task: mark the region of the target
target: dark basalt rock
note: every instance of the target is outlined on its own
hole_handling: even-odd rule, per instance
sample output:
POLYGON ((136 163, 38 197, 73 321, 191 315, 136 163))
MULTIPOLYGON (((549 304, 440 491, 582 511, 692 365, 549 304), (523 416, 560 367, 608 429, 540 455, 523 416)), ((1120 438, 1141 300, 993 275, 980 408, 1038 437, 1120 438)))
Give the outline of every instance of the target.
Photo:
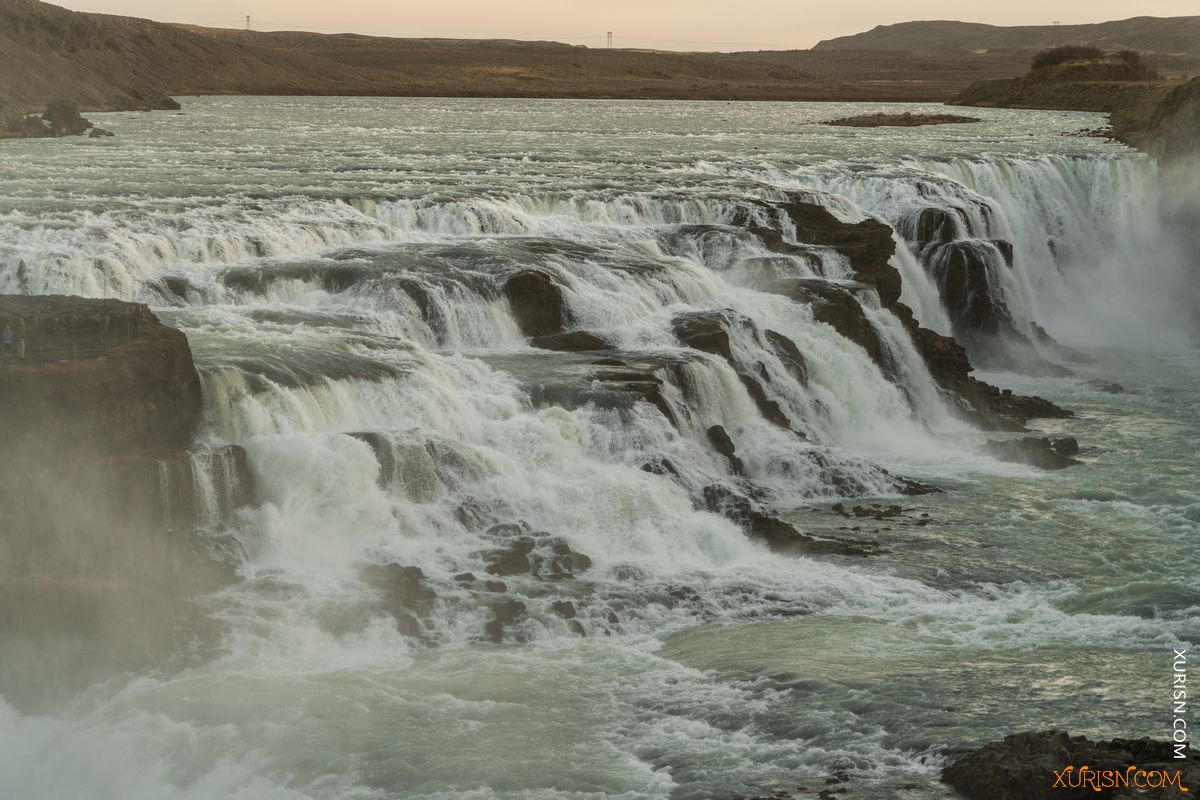
POLYGON ((612 349, 612 345, 606 340, 587 331, 571 331, 562 333, 531 337, 529 341, 530 345, 537 348, 549 350, 573 352, 586 352, 612 349))
POLYGON ((1011 267, 1015 264, 1015 252, 1013 243, 1007 240, 1001 239, 990 239, 990 244, 997 249, 1003 259, 1006 266, 1011 267))
POLYGON ((505 629, 526 613, 526 606, 524 602, 511 599, 497 601, 492 607, 493 617, 485 626, 485 634, 487 638, 496 643, 502 642, 505 637, 505 629))
POLYGON ((220 632, 212 625, 193 624, 192 598, 220 590, 238 578, 231 562, 241 556, 219 521, 234 507, 250 502, 253 493, 244 451, 231 446, 195 459, 188 451, 201 411, 200 383, 185 334, 165 326, 142 304, 57 296, 0 296, 0 323, 12 326, 16 346, 0 367, 0 447, 5 465, 0 487, 0 639, 8 643, 4 654, 37 662, 41 676, 36 686, 28 686, 29 664, 0 672, 0 694, 36 703, 58 701, 87 683, 168 659, 177 653, 182 636, 203 640, 220 632), (194 534, 198 513, 194 487, 198 468, 217 485, 217 509, 205 521, 212 530, 194 534))
POLYGON ((1035 418, 1070 418, 1074 414, 1040 397, 1018 395, 1005 391, 972 377, 970 373, 974 370, 963 347, 956 341, 919 325, 908 307, 898 302, 892 310, 904 325, 935 380, 964 417, 985 428, 1018 431, 1025 430, 1024 423, 1035 418))
POLYGON ((806 385, 808 381, 808 366, 806 360, 796 344, 790 338, 771 330, 765 330, 764 335, 773 352, 801 385, 806 385))
POLYGON ((552 610, 564 619, 571 620, 575 619, 577 615, 577 610, 573 602, 569 601, 556 601, 551 604, 552 610))
POLYGON ((720 455, 724 457, 733 473, 737 475, 744 475, 744 464, 736 453, 736 446, 724 427, 719 425, 714 425, 709 428, 706 433, 710 442, 720 455))
POLYGON ((799 531, 793 525, 755 508, 751 500, 738 492, 723 484, 711 484, 703 489, 704 506, 711 512, 721 515, 740 525, 751 538, 761 541, 775 552, 810 555, 823 554, 851 555, 858 556, 875 555, 885 551, 873 543, 864 541, 819 539, 799 531))
MULTIPOLYGON (((542 532, 521 536, 490 556, 486 571, 491 575, 503 577, 527 575, 544 580, 556 581, 571 579, 588 570, 592 565, 591 558, 585 554, 574 551, 564 539, 542 532)), ((496 526, 489 531, 489 535, 498 535, 494 533, 500 526, 496 526)))
POLYGON ((997 280, 991 273, 996 266, 995 262, 1005 263, 1005 255, 990 241, 963 240, 945 243, 926 256, 926 262, 939 291, 943 305, 947 311, 955 334, 960 340, 982 337, 1005 336, 1015 340, 1025 340, 1017 331, 1011 313, 1002 298, 998 297, 993 290, 997 280))
POLYGON ((980 118, 949 114, 916 114, 909 112, 895 114, 881 113, 855 116, 831 120, 823 124, 834 126, 867 128, 882 127, 914 127, 951 124, 966 124, 980 122, 980 118))
POLYGON ((792 279, 777 282, 771 285, 768 290, 812 307, 814 318, 832 327, 841 335, 863 348, 875 363, 889 375, 894 374, 894 366, 880 337, 868 318, 861 304, 851 291, 841 286, 821 280, 805 279, 792 279))
POLYGON ((503 293, 508 300, 515 319, 522 332, 529 337, 540 337, 561 333, 571 320, 565 301, 563 289, 546 273, 534 270, 526 270, 510 277, 503 286, 503 293))
POLYGON ((673 321, 673 329, 681 344, 722 358, 733 368, 761 415, 773 424, 796 433, 790 420, 777 401, 768 395, 762 383, 770 379, 762 363, 744 365, 738 362, 732 350, 729 328, 734 325, 743 326, 765 347, 774 350, 787 367, 802 380, 806 380, 806 364, 794 343, 780 334, 768 331, 766 336, 761 336, 753 321, 729 309, 717 311, 693 312, 677 316, 673 321), (760 377, 751 374, 751 367, 760 377))
POLYGON ((990 441, 984 446, 983 451, 998 459, 1011 462, 1027 464, 1046 470, 1058 470, 1082 463, 1070 457, 1079 451, 1078 443, 1072 438, 1063 439, 1056 442, 1048 438, 1026 437, 1018 440, 990 441))
POLYGON ((798 240, 805 242, 834 248, 847 257, 859 280, 876 288, 883 307, 889 307, 899 299, 902 286, 900 274, 889 262, 896 249, 892 229, 886 224, 874 219, 851 223, 841 221, 823 206, 796 199, 782 207, 795 227, 798 240))
POLYGON ((93 125, 81 116, 77 106, 67 101, 59 100, 50 103, 42 118, 49 126, 52 136, 81 135, 93 125))
POLYGON ((965 229, 965 220, 957 209, 951 210, 938 207, 927 207, 902 221, 899 231, 907 240, 916 244, 918 251, 924 251, 934 245, 952 241, 959 238, 960 227, 965 229))
POLYGON ((719 356, 736 368, 727 327, 729 317, 734 312, 695 312, 678 315, 671 323, 676 336, 683 345, 704 352, 719 356))
POLYGON ((420 636, 423 629, 423 621, 429 617, 436 601, 436 592, 425 584, 425 577, 421 568, 391 563, 383 565, 369 565, 363 568, 360 573, 364 580, 382 593, 385 608, 395 617, 399 631, 406 636, 420 636))
POLYGON ((1180 800, 1192 796, 1200 784, 1200 762, 1195 751, 1187 747, 1184 759, 1176 759, 1170 743, 1146 738, 1135 740, 1120 739, 1092 742, 1085 737, 1054 730, 1014 734, 961 756, 942 771, 942 780, 971 800, 1045 800, 1095 798, 1102 800, 1129 800, 1146 797, 1180 800), (1078 770, 1085 765, 1095 771, 1114 770, 1124 775, 1131 766, 1145 772, 1164 771, 1171 776, 1180 773, 1179 783, 1190 791, 1182 792, 1176 787, 1146 790, 1133 787, 1099 788, 1080 784, 1078 770), (1074 772, 1056 788, 1056 779, 1070 765, 1074 772))

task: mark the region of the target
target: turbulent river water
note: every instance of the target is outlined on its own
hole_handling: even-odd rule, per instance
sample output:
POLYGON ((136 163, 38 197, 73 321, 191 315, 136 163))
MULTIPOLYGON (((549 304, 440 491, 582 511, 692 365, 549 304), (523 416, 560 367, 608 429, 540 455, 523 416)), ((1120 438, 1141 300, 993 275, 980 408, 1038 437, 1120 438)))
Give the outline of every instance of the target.
MULTIPOLYGON (((371 798, 717 798, 802 785, 815 792, 844 771, 847 797, 950 797, 937 780, 948 753, 1024 728, 1065 727, 1084 734, 1168 737, 1171 645, 1200 640, 1200 495, 1196 454, 1200 364, 1188 327, 1197 297, 1153 161, 1079 131, 1102 125, 1100 115, 979 109, 982 123, 917 129, 832 129, 820 120, 895 108, 877 105, 455 100, 194 98, 181 113, 95 115, 115 139, 11 142, 0 148, 0 292, 139 299, 188 335, 205 388, 201 446, 243 445, 257 486, 258 503, 223 523, 244 549, 239 583, 202 603, 224 632, 215 653, 107 682, 47 713, 0 700, 0 796, 15 798, 371 798), (963 237, 1012 241, 1013 265, 992 276, 1022 332, 1036 323, 1089 356, 1066 378, 987 372, 993 384, 1050 398, 1079 416, 1034 425, 1080 439, 1084 464, 1053 474, 990 459, 977 449, 990 436, 952 415, 902 328, 886 310, 866 309, 899 366, 891 377, 799 303, 760 290, 761 270, 839 281, 845 260, 828 249, 780 256, 736 224, 750 217, 792 236, 769 208, 798 193, 850 221, 874 215, 900 230, 920 207, 958 208, 963 237), (677 426, 649 403, 599 403, 585 355, 531 349, 497 286, 528 267, 555 276, 576 325, 609 339, 626 362, 670 367, 663 392, 677 426), (807 360, 807 382, 796 381, 754 335, 735 336, 734 349, 759 367, 804 440, 767 422, 725 362, 680 346, 671 325, 679 313, 728 308, 795 341, 807 360), (712 484, 740 485, 763 507, 815 535, 865 537, 887 549, 874 557, 778 555, 695 501, 712 484), (508 575, 505 598, 525 604, 496 643, 483 636, 497 600, 478 587, 495 552, 527 532, 546 532, 592 563, 571 580, 508 575), (383 610, 363 564, 418 565, 436 596, 411 637, 383 610), (902 503, 901 517, 850 521, 829 511, 835 501, 902 503), (745 473, 738 476, 703 433, 719 423, 735 438, 745 473), (938 485, 945 493, 897 499, 888 472, 938 485)), ((948 333, 951 320, 914 248, 902 241, 896 257, 906 300, 924 326, 948 333)))

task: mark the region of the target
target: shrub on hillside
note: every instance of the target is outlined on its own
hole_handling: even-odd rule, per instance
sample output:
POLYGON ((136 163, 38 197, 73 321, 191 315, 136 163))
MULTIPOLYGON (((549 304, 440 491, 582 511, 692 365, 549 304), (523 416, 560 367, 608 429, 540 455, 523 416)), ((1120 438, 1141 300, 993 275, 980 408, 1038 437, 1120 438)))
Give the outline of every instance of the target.
POLYGON ((1033 57, 1031 65, 1034 70, 1064 63, 1068 61, 1087 59, 1101 59, 1105 54, 1101 49, 1095 47, 1082 45, 1064 45, 1045 50, 1038 53, 1033 57))

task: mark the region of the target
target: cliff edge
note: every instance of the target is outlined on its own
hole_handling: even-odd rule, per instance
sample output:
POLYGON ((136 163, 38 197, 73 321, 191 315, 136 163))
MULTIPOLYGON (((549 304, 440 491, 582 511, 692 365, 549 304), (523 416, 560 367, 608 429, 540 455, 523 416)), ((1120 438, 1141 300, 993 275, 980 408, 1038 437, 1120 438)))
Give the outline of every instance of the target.
POLYGON ((200 383, 185 334, 164 324, 145 305, 69 297, 0 296, 0 440, 5 472, 0 487, 0 630, 7 666, 0 674, 0 692, 19 706, 43 709, 91 682, 186 650, 202 639, 205 625, 193 601, 235 579, 227 550, 233 545, 219 533, 220 515, 249 502, 249 478, 240 447, 201 451, 191 441, 201 413, 200 383), (198 485, 212 486, 213 508, 204 508, 198 485))

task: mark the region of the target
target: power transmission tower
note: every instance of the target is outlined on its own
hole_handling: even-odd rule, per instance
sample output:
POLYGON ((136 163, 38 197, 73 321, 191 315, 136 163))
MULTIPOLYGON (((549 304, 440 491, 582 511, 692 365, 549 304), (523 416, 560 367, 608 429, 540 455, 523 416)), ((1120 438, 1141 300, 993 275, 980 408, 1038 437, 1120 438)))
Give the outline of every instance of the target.
POLYGON ((613 32, 610 30, 607 34, 607 48, 612 50, 613 42, 613 32))

